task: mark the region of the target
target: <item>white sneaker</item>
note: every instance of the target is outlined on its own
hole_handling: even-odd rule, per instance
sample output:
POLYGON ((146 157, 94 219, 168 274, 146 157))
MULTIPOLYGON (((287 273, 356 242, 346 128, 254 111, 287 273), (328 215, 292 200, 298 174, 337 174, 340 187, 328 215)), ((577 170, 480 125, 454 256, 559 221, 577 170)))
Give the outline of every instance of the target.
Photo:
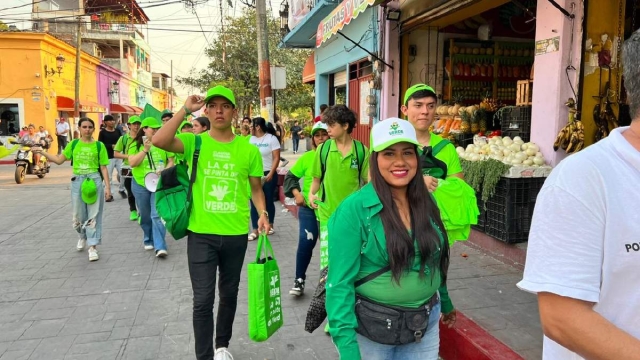
POLYGON ((154 250, 154 246, 152 245, 145 245, 144 248, 146 250, 154 250))
POLYGON ((214 360, 233 360, 233 357, 226 347, 222 347, 215 350, 214 360))
POLYGON ((88 252, 89 254, 89 261, 95 261, 99 260, 99 256, 96 248, 89 248, 88 252))
POLYGON ((168 254, 169 253, 165 250, 160 250, 156 252, 156 257, 161 258, 165 258, 168 254))
POLYGON ((77 243, 77 251, 83 251, 86 245, 86 239, 79 239, 77 243))

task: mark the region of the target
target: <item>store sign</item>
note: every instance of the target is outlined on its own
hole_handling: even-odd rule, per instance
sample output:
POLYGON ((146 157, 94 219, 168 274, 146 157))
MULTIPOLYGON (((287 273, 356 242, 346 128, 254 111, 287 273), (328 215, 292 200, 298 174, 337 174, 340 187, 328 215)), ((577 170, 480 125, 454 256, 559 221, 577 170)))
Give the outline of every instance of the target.
POLYGON ((319 47, 332 36, 341 30, 361 13, 365 11, 367 7, 374 4, 376 0, 345 0, 324 19, 320 23, 318 27, 316 39, 316 46, 319 47))
POLYGON ((289 29, 294 29, 305 17, 309 13, 311 9, 314 5, 310 0, 290 0, 289 16, 288 23, 289 29))
POLYGON ((97 106, 87 105, 81 104, 79 108, 81 108, 79 110, 80 112, 91 113, 105 113, 106 111, 106 109, 105 108, 101 106, 97 106))

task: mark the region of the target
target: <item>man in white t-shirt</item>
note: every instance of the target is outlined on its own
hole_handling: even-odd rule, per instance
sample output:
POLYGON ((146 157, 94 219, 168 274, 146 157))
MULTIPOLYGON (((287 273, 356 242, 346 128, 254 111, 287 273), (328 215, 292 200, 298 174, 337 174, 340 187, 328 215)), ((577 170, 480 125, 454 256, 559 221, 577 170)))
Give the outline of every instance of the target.
POLYGON ((65 118, 61 117, 56 125, 56 133, 58 144, 58 155, 60 155, 68 143, 68 134, 70 130, 69 124, 66 122, 65 118))
POLYGON ((546 181, 538 196, 531 227, 524 277, 518 285, 521 289, 538 294, 540 316, 544 333, 543 360, 602 359, 640 359, 640 213, 638 209, 640 202, 640 33, 636 32, 625 43, 623 49, 624 77, 633 121, 629 127, 614 129, 609 137, 562 161, 546 181))

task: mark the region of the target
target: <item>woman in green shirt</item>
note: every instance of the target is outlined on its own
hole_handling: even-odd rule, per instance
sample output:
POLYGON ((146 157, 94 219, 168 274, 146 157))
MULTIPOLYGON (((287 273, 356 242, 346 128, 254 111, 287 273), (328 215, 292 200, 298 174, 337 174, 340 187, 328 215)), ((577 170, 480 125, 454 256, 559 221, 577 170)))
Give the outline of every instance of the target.
POLYGON ((318 122, 313 127, 311 133, 313 146, 313 150, 305 152, 297 161, 285 177, 284 184, 285 195, 288 197, 294 197, 298 208, 299 232, 299 239, 296 258, 296 271, 294 284, 292 288, 289 292, 292 295, 299 296, 303 294, 305 286, 306 272, 312 257, 313 251, 316 245, 319 234, 317 218, 314 210, 310 208, 307 201, 313 178, 311 173, 317 147, 326 141, 329 137, 326 123, 318 122), (303 187, 301 190, 299 180, 303 178, 303 187))
POLYGON ((134 194, 140 218, 140 225, 144 234, 144 250, 155 250, 156 256, 162 259, 168 255, 165 238, 166 232, 165 227, 156 211, 154 189, 148 189, 145 185, 145 177, 152 172, 158 174, 166 167, 174 166, 174 155, 152 145, 152 138, 161 125, 154 117, 147 117, 142 121, 141 128, 128 149, 128 159, 132 168, 133 176, 132 190, 134 194))
POLYGON ((93 139, 93 134, 95 130, 95 123, 90 118, 81 118, 78 123, 81 139, 75 139, 66 146, 62 154, 58 155, 52 155, 45 152, 40 153, 51 162, 61 165, 68 159, 72 159, 73 173, 71 180, 71 202, 73 218, 73 226, 80 236, 76 249, 81 252, 88 244, 89 261, 97 261, 99 257, 96 246, 101 244, 103 210, 105 200, 111 197, 110 182, 103 182, 102 178, 108 178, 106 165, 108 165, 109 161, 105 145, 93 139), (88 186, 85 182, 93 182, 96 186, 88 186), (87 189, 83 195, 83 188, 87 189))
POLYGON ((342 202, 329 220, 329 233, 340 234, 340 241, 329 242, 329 269, 326 284, 326 307, 331 335, 342 360, 377 359, 396 360, 438 360, 439 338, 438 322, 442 310, 444 323, 451 325, 455 322, 455 311, 446 291, 446 280, 449 262, 449 247, 437 206, 429 193, 421 175, 416 131, 408 121, 392 118, 377 123, 372 129, 372 153, 370 157, 371 182, 342 202))
POLYGON ((132 170, 128 160, 128 151, 129 145, 133 143, 134 139, 139 131, 140 130, 141 120, 139 116, 135 115, 129 118, 128 122, 129 132, 121 136, 114 148, 114 156, 117 158, 123 159, 122 171, 121 178, 124 178, 124 184, 127 192, 127 196, 130 212, 130 221, 137 221, 138 215, 135 201, 135 197, 131 189, 132 187, 132 170))

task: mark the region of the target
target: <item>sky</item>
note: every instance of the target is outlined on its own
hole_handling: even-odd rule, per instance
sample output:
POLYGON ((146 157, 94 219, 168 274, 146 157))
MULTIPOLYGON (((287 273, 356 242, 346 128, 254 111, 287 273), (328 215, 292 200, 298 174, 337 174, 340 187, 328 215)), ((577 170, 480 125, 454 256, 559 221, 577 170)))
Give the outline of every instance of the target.
MULTIPOLYGON (((209 42, 214 41, 221 26, 220 0, 210 0, 196 8, 200 22, 205 33, 166 31, 175 29, 201 31, 198 19, 191 11, 186 9, 183 3, 174 3, 178 0, 136 0, 150 19, 148 25, 149 31, 142 29, 151 49, 151 67, 153 72, 159 72, 171 74, 171 60, 173 60, 174 85, 179 96, 184 97, 200 90, 181 87, 174 79, 179 76, 187 76, 190 68, 205 69, 208 63, 208 59, 203 52, 209 42), (171 4, 147 8, 148 6, 161 4, 167 2, 171 4)), ((20 29, 31 29, 30 14, 32 0, 0 0, 0 20, 15 25, 20 29), (22 5, 27 5, 15 9, 3 10, 22 5), (12 19, 25 19, 18 22, 12 19)), ((222 0, 223 12, 225 16, 239 16, 245 6, 238 0, 231 0, 233 7, 228 6, 228 0, 222 0)), ((274 17, 278 16, 280 0, 267 0, 267 11, 271 10, 274 17)))

